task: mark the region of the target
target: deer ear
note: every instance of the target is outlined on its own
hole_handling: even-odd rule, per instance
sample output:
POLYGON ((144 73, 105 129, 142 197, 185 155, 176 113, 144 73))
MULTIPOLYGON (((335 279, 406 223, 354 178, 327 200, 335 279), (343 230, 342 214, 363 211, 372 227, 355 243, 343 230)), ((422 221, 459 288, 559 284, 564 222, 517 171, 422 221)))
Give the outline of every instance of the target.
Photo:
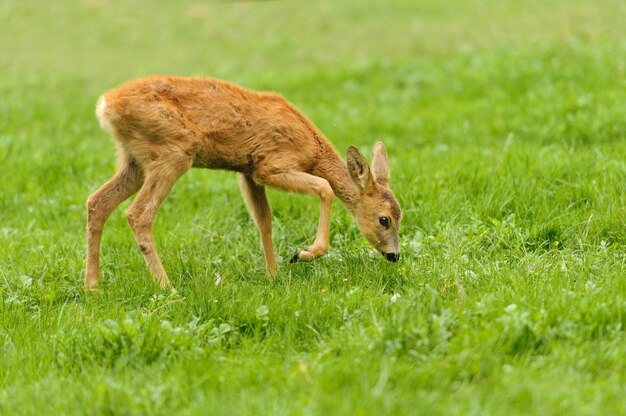
POLYGON ((378 142, 374 147, 373 153, 372 166, 372 172, 376 181, 382 185, 386 185, 388 181, 389 177, 389 164, 385 148, 382 142, 378 142))
POLYGON ((368 163, 358 149, 354 146, 350 145, 347 150, 347 164, 351 179, 362 193, 372 180, 372 175, 368 163))

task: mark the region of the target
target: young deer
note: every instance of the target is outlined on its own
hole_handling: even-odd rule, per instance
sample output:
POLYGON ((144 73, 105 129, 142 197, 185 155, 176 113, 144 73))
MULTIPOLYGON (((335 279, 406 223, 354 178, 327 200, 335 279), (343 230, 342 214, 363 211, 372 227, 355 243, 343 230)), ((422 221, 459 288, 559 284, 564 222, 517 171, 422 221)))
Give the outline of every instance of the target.
POLYGON ((329 244, 329 220, 333 199, 336 194, 355 217, 362 235, 391 262, 399 259, 398 230, 402 216, 399 204, 388 186, 389 164, 383 144, 378 142, 374 148, 372 170, 356 147, 349 146, 346 165, 332 145, 316 127, 292 105, 278 94, 252 91, 212 78, 148 77, 129 82, 101 96, 98 101, 96 113, 102 127, 114 137, 118 150, 118 171, 110 180, 89 197, 87 204, 87 242, 85 288, 92 289, 99 287, 99 248, 104 222, 120 203, 139 191, 127 213, 127 218, 153 277, 161 287, 169 286, 169 280, 157 253, 151 230, 155 214, 176 181, 191 167, 224 169, 238 172, 241 190, 248 209, 260 232, 268 272, 272 277, 278 273, 272 242, 271 213, 265 193, 265 184, 291 192, 315 195, 322 199, 317 235, 312 245, 294 255, 292 261, 311 261, 326 254, 329 244))

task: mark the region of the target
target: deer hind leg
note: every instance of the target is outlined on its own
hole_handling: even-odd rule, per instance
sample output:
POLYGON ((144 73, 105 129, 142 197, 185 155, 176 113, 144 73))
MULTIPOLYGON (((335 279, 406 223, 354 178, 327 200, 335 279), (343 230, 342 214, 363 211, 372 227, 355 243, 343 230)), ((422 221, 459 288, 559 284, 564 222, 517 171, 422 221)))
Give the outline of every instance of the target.
POLYGON ((334 196, 332 189, 329 184, 325 179, 302 172, 286 172, 286 173, 263 175, 258 175, 254 178, 257 182, 273 186, 291 192, 314 195, 318 196, 321 200, 321 204, 318 228, 315 240, 311 246, 304 250, 297 252, 290 261, 294 262, 299 260, 304 261, 311 261, 327 253, 329 245, 329 232, 331 208, 334 196))
POLYGON ((179 157, 169 157, 167 161, 160 157, 158 161, 150 164, 145 170, 145 180, 136 197, 127 212, 127 218, 130 226, 134 233, 136 240, 154 279, 161 288, 169 287, 170 283, 156 250, 152 233, 152 225, 158 209, 170 191, 174 184, 191 166, 192 161, 189 156, 179 157))
POLYGON ((276 262, 272 240, 272 225, 271 210, 268 203, 264 187, 255 183, 251 177, 243 174, 238 174, 240 187, 247 207, 250 214, 256 224, 260 234, 263 247, 266 264, 270 276, 274 277, 277 273, 277 269, 276 262))
POLYGON ((122 202, 127 199, 138 190, 141 185, 143 178, 142 172, 136 161, 124 154, 120 154, 121 162, 117 174, 89 197, 87 201, 87 216, 86 239, 87 243, 86 254, 86 264, 84 285, 87 290, 96 290, 99 286, 100 259, 99 254, 102 231, 104 224, 114 209, 122 202))

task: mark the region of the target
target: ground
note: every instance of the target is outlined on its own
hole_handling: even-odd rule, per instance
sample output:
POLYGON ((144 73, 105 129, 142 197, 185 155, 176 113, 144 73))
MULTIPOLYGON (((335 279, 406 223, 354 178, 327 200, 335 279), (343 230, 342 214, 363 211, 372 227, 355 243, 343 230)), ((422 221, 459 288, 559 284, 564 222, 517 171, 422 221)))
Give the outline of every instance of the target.
POLYGON ((626 79, 626 5, 617 1, 430 1, 214 2, 8 1, 0 5, 0 414, 6 414, 454 414, 617 414, 626 412, 626 79), (278 91, 304 111, 342 152, 353 143, 369 157, 377 139, 386 143, 391 165, 391 184, 404 210, 400 263, 392 264, 373 253, 339 201, 333 207, 330 254, 314 263, 289 265, 291 254, 313 241, 319 204, 314 198, 270 191, 280 275, 275 281, 267 280, 257 232, 248 216, 233 173, 195 170, 180 179, 159 213, 154 229, 157 246, 176 290, 162 292, 154 286, 123 214, 129 202, 117 209, 105 227, 102 248, 103 287, 99 293, 83 293, 85 201, 115 170, 115 149, 93 114, 100 93, 130 78, 153 74, 211 75, 257 89, 278 91))

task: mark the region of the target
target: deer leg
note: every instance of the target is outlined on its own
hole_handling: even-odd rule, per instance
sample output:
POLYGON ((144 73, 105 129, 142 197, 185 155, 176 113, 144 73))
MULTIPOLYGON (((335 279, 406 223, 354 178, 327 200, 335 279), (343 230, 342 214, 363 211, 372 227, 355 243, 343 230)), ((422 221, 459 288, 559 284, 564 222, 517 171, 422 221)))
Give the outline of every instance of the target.
POLYGON ((278 174, 262 175, 257 174, 256 181, 265 184, 291 192, 314 195, 318 196, 321 200, 321 204, 318 228, 315 240, 311 246, 304 250, 297 252, 292 259, 291 262, 299 261, 311 261, 327 253, 329 245, 329 232, 331 208, 334 196, 333 190, 325 179, 302 172, 287 172, 278 174))
POLYGON ((169 287, 170 283, 159 257, 155 246, 152 231, 152 224, 158 209, 179 177, 191 167, 191 158, 183 158, 169 162, 160 161, 147 168, 144 182, 135 199, 128 210, 127 217, 129 224, 135 235, 136 240, 154 279, 161 288, 169 287))
POLYGON ((268 203, 264 187, 255 183, 251 177, 243 174, 238 174, 240 187, 247 207, 250 214, 256 224, 260 234, 268 273, 272 277, 276 276, 277 270, 275 255, 272 240, 272 225, 271 210, 268 203))
POLYGON ((100 261, 99 256, 101 236, 104 224, 114 209, 122 202, 127 199, 138 190, 141 184, 143 177, 141 170, 134 160, 131 159, 119 170, 117 174, 90 196, 87 201, 87 216, 86 239, 87 243, 86 254, 86 264, 84 284, 85 288, 89 290, 96 290, 99 286, 99 281, 100 261))

